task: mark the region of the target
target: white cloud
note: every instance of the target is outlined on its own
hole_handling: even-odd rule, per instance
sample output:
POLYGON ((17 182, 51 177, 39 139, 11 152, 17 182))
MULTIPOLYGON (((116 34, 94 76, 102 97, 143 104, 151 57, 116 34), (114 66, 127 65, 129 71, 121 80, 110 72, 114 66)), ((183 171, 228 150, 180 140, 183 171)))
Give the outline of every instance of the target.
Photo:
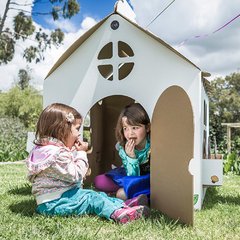
POLYGON ((96 20, 94 20, 94 19, 90 17, 86 17, 81 24, 81 28, 84 30, 87 30, 91 27, 96 24, 96 20))
MULTIPOLYGON (((224 76, 230 74, 239 70, 240 66, 240 50, 239 46, 240 38, 239 23, 240 25, 240 16, 235 20, 222 29, 215 33, 212 33, 221 27, 232 19, 240 14, 239 0, 233 0, 229 1, 221 0, 190 0, 176 0, 171 4, 169 8, 160 15, 153 23, 149 25, 147 29, 175 48, 177 50, 202 69, 211 73, 213 78, 217 76, 224 76), (196 38, 197 34, 201 37, 196 38), (183 46, 179 44, 183 42, 183 46)), ((138 23, 144 28, 165 8, 173 1, 167 0, 153 0, 149 1, 135 0, 130 0, 136 14, 138 23)))
POLYGON ((55 29, 59 28, 64 32, 76 32, 77 30, 74 24, 67 19, 63 19, 58 21, 54 21, 54 20, 49 18, 47 22, 50 25, 55 29))

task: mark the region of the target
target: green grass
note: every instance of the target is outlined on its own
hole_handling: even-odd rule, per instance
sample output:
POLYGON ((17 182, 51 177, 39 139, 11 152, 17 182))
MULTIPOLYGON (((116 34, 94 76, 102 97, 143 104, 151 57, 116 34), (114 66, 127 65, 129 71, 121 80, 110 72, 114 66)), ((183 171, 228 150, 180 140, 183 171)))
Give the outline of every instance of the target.
POLYGON ((221 187, 208 189, 206 195, 203 210, 194 212, 194 218, 195 222, 194 227, 188 227, 173 221, 156 211, 152 211, 151 217, 145 220, 141 219, 129 224, 121 225, 94 216, 74 217, 47 217, 39 215, 35 213, 35 201, 31 194, 31 188, 26 179, 26 170, 24 165, 20 164, 11 164, 9 165, 0 165, 0 239, 35 239, 57 239, 72 240, 79 239, 90 240, 95 239, 99 240, 104 239, 110 240, 127 239, 137 240, 142 239, 146 240, 154 239, 185 240, 202 239, 206 240, 211 239, 224 239, 235 240, 240 239, 240 176, 232 175, 224 176, 224 185, 221 187))

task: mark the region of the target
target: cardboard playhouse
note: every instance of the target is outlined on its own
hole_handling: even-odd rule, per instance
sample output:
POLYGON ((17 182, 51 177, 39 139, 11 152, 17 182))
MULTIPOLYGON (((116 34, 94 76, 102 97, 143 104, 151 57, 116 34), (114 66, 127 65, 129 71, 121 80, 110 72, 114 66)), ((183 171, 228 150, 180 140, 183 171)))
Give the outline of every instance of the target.
POLYGON ((88 131, 91 139, 92 151, 88 156, 92 173, 87 181, 91 183, 96 175, 101 174, 111 169, 112 164, 120 166, 121 162, 115 149, 116 140, 114 134, 115 127, 118 116, 123 107, 135 101, 140 103, 146 110, 151 120, 151 208, 156 209, 181 222, 192 225, 193 221, 194 209, 201 209, 203 202, 206 188, 210 186, 218 186, 222 184, 222 160, 208 159, 209 113, 208 92, 209 84, 206 78, 209 74, 203 72, 194 64, 166 43, 151 33, 140 27, 135 21, 135 14, 125 0, 116 2, 113 12, 94 26, 73 43, 66 52, 62 55, 49 72, 44 82, 43 99, 45 107, 51 103, 58 102, 70 105, 78 110, 84 117, 88 117, 89 123, 83 130, 88 131))

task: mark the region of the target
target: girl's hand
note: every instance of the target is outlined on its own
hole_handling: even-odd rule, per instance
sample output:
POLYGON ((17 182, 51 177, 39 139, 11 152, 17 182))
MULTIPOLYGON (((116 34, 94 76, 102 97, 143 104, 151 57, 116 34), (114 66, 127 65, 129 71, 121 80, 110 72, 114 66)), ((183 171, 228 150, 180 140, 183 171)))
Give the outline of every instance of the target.
POLYGON ((77 151, 88 151, 89 144, 87 143, 89 142, 84 142, 79 139, 78 139, 75 144, 75 147, 77 151))
POLYGON ((127 141, 125 145, 125 151, 127 155, 131 158, 136 158, 135 151, 134 153, 135 145, 135 141, 132 139, 131 139, 127 141))

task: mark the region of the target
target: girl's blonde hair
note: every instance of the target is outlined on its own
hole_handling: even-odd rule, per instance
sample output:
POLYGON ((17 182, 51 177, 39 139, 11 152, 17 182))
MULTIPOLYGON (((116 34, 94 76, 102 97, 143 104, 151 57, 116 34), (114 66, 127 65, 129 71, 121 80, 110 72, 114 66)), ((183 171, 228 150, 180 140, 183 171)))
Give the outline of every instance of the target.
POLYGON ((122 118, 125 117, 127 118, 127 122, 129 125, 133 125, 137 126, 141 125, 145 125, 145 127, 150 127, 150 120, 147 113, 143 107, 138 103, 132 103, 134 104, 127 105, 121 112, 118 119, 115 131, 115 136, 120 145, 123 146, 126 144, 126 140, 124 136, 122 118))
POLYGON ((41 114, 39 118, 37 124, 36 135, 36 139, 35 143, 42 139, 50 137, 55 138, 65 143, 66 140, 71 131, 71 126, 76 123, 76 119, 80 119, 81 121, 82 117, 81 114, 75 109, 67 105, 59 103, 53 103, 44 109, 41 114))

